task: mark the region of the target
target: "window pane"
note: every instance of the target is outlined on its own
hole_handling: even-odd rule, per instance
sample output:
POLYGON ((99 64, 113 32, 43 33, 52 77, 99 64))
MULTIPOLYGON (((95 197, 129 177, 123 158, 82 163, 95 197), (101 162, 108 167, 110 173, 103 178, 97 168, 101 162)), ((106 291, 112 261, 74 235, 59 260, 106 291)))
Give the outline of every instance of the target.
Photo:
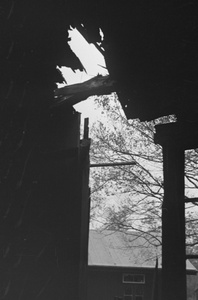
POLYGON ((133 276, 132 274, 124 274, 124 281, 127 282, 133 282, 134 281, 133 276))
POLYGON ((141 285, 136 285, 135 288, 135 295, 138 296, 142 296, 143 294, 143 286, 141 285))
POLYGON ((141 274, 123 274, 123 282, 128 283, 145 283, 145 276, 141 274))
POLYGON ((137 283, 144 282, 144 275, 136 275, 132 276, 134 277, 134 282, 139 282, 137 283))
POLYGON ((124 296, 124 300, 133 300, 133 296, 124 296))
POLYGON ((131 285, 130 287, 126 287, 124 291, 124 295, 132 295, 133 294, 131 285))

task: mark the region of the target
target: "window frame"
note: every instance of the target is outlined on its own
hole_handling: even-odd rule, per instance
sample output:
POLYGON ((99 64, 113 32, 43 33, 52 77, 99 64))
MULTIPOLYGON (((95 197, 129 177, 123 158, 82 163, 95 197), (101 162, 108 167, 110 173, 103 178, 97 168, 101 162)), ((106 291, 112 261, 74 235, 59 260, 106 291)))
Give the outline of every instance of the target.
POLYGON ((145 275, 143 274, 137 274, 127 273, 123 273, 122 276, 122 283, 131 284, 145 284, 145 275), (142 276, 143 280, 144 281, 127 281, 123 278, 126 276, 130 276, 128 275, 133 276, 142 276))
POLYGON ((132 300, 134 299, 133 295, 124 295, 123 298, 123 300, 126 300, 127 297, 131 297, 129 298, 132 300))
POLYGON ((142 300, 144 299, 144 295, 135 295, 135 300, 137 300, 137 297, 141 297, 142 300))

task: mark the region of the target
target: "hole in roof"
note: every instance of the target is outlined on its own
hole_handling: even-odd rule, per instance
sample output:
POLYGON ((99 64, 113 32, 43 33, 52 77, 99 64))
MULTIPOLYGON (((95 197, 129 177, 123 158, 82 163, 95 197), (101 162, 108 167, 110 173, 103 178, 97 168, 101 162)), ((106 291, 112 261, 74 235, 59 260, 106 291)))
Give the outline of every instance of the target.
MULTIPOLYGON (((58 68, 62 73, 68 85, 83 82, 92 78, 99 74, 104 76, 109 74, 106 65, 104 57, 100 51, 93 44, 89 44, 86 40, 76 28, 72 28, 68 31, 70 40, 68 43, 71 49, 79 59, 84 69, 84 72, 77 70, 74 72, 71 68, 65 67, 58 68)), ((101 42, 104 40, 104 35, 101 29, 100 30, 101 42)), ((80 25, 84 27, 83 23, 80 25)), ((97 45, 102 45, 100 43, 97 45)))
MULTIPOLYGON (((100 52, 94 44, 89 44, 86 40, 76 28, 71 27, 68 31, 70 40, 68 43, 71 49, 79 59, 83 67, 84 71, 77 70, 74 72, 71 68, 65 67, 57 67, 61 72, 68 86, 69 85, 79 83, 86 81, 98 75, 105 76, 109 74, 106 65, 105 59, 104 57, 101 52, 104 50, 101 46, 102 42, 104 39, 104 34, 100 27, 99 31, 101 38, 101 42, 96 44, 103 50, 100 52)), ((94 106, 94 102, 95 101, 88 99, 73 106, 76 110, 82 113, 82 118, 89 117, 93 114, 94 106)), ((65 84, 58 84, 58 88, 65 86, 65 84)), ((81 25, 83 28, 84 26, 82 23, 81 25)))

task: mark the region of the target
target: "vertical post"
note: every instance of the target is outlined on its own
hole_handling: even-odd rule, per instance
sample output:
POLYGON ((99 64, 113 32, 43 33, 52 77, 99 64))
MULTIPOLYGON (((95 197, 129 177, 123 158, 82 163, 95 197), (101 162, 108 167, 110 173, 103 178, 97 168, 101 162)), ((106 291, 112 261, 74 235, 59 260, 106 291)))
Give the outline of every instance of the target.
POLYGON ((84 121, 84 136, 80 144, 80 153, 81 175, 81 194, 82 198, 81 203, 81 219, 80 230, 81 248, 80 255, 81 253, 80 260, 80 277, 79 290, 80 300, 87 300, 87 278, 88 256, 88 247, 89 233, 90 199, 89 178, 90 160, 89 156, 90 144, 91 140, 89 138, 89 120, 87 117, 84 121))
POLYGON ((164 179, 164 199, 162 209, 162 300, 173 300, 177 299, 182 300, 186 300, 186 272, 185 249, 185 221, 184 192, 184 150, 171 140, 168 140, 163 146, 163 157, 164 179))
POLYGON ((179 123, 162 124, 156 126, 155 143, 160 144, 163 148, 163 160, 164 182, 164 196, 162 208, 162 300, 173 300, 177 299, 182 300, 186 300, 186 265, 185 242, 185 214, 184 191, 184 164, 185 166, 184 150, 194 146, 196 140, 197 131, 192 129, 189 125, 177 122, 179 123))
POLYGON ((84 121, 84 137, 82 138, 87 139, 89 138, 89 118, 85 118, 84 121))

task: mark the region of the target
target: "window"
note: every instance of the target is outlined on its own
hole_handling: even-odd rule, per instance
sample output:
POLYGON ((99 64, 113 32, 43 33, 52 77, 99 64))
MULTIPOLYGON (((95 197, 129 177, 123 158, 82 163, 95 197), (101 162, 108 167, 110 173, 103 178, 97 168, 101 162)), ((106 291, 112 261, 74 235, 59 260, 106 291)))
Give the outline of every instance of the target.
POLYGON ((143 300, 143 291, 144 293, 143 286, 141 285, 136 285, 134 288, 135 300, 143 300))
POLYGON ((144 275, 124 274, 123 275, 123 300, 144 300, 144 285, 139 283, 145 283, 145 279, 144 275), (125 282, 128 280, 133 280, 131 284, 131 282, 125 282), (130 277, 128 276, 130 275, 130 277), (134 277, 131 277, 132 276, 134 277), (139 277, 136 277, 137 276, 139 277), (140 277, 141 276, 143 277, 140 277))
POLYGON ((133 300, 133 288, 130 284, 130 286, 125 286, 124 291, 124 300, 133 300))
POLYGON ((145 276, 141 274, 123 274, 123 283, 145 283, 145 276))
POLYGON ((130 295, 124 295, 124 300, 133 300, 133 296, 132 295, 128 296, 130 295))

